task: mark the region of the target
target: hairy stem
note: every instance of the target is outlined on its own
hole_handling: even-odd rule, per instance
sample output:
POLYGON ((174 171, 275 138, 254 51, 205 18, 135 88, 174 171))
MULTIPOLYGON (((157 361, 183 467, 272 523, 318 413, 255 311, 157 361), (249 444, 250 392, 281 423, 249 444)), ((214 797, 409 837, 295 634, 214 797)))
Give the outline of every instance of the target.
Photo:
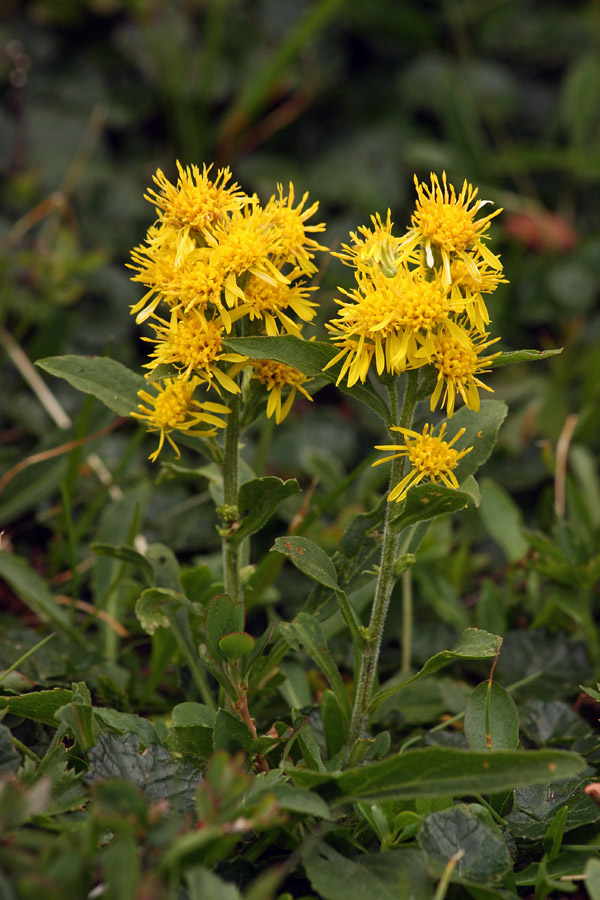
POLYGON ((238 486, 238 456, 240 429, 240 406, 239 395, 233 395, 229 402, 231 411, 227 419, 224 450, 222 465, 224 496, 224 501, 220 511, 223 522, 222 533, 222 544, 225 591, 235 602, 242 600, 240 573, 240 543, 232 543, 229 538, 235 529, 238 516, 237 504, 238 486))
MULTIPOLYGON (((392 591, 396 580, 394 565, 397 553, 398 537, 390 526, 392 512, 389 502, 385 514, 382 547, 378 578, 365 647, 362 654, 360 670, 356 688, 352 716, 346 746, 346 761, 355 742, 363 736, 366 730, 368 720, 370 703, 377 669, 383 633, 392 591)), ((416 402, 418 379, 418 372, 410 372, 407 377, 406 388, 402 411, 398 422, 398 403, 397 380, 388 387, 391 407, 392 426, 398 424, 407 429, 412 423, 416 402)), ((389 487, 390 491, 404 476, 406 457, 392 459, 389 487)), ((390 436, 394 442, 399 438, 396 432, 391 431, 390 436)))

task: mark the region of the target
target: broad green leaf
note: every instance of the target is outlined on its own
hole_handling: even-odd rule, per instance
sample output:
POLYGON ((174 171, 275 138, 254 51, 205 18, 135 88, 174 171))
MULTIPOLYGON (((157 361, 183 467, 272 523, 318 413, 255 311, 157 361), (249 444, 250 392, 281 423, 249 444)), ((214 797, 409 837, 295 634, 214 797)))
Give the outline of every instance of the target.
POLYGON ((245 624, 245 615, 244 606, 241 601, 234 602, 226 593, 213 598, 206 611, 206 630, 210 648, 215 655, 215 659, 219 659, 219 643, 225 635, 235 632, 243 632, 245 624))
POLYGON ((235 662, 248 653, 253 649, 255 642, 253 636, 245 632, 232 632, 223 636, 218 643, 219 648, 224 657, 231 662, 235 662))
POLYGON ((567 831, 600 821, 600 807, 584 792, 581 778, 564 778, 558 782, 553 774, 548 783, 526 787, 517 787, 515 794, 515 809, 505 817, 510 832, 516 837, 528 840, 539 840, 543 839, 557 811, 566 805, 567 813, 563 829, 567 831))
POLYGON ((409 490, 401 513, 391 520, 391 526, 396 532, 416 524, 445 514, 457 512, 463 509, 470 504, 478 507, 480 497, 477 483, 471 475, 465 481, 458 490, 439 484, 419 484, 409 490))
MULTIPOLYGON (((259 336, 227 339, 224 343, 230 349, 256 359, 272 359, 292 366, 310 377, 319 376, 335 383, 341 368, 341 362, 323 372, 324 367, 339 351, 333 345, 324 342, 306 341, 290 335, 279 337, 259 336)), ((341 390, 366 404, 386 422, 390 423, 390 414, 388 408, 380 396, 368 382, 363 385, 357 384, 350 388, 344 380, 338 385, 341 390)))
POLYGON ((372 854, 355 852, 351 858, 344 856, 323 841, 316 846, 309 844, 303 859, 305 870, 315 892, 325 900, 401 900, 429 900, 433 897, 434 885, 427 875, 425 857, 417 848, 410 848, 372 854))
POLYGON ((206 760, 213 754, 213 729, 216 716, 216 712, 203 704, 192 702, 185 702, 175 706, 172 712, 173 727, 170 732, 166 743, 169 748, 191 759, 201 762, 206 760))
POLYGON ((502 638, 489 632, 474 628, 467 628, 462 633, 452 649, 443 651, 431 657, 415 675, 399 683, 387 688, 385 686, 373 697, 371 705, 372 710, 376 709, 382 702, 421 678, 425 677, 456 661, 492 658, 496 656, 502 643, 502 638))
POLYGON ((138 391, 148 388, 144 378, 120 363, 107 357, 89 357, 73 355, 66 355, 38 360, 35 364, 48 373, 64 379, 77 389, 85 393, 94 395, 110 409, 121 416, 128 416, 137 409, 139 401, 138 391))
POLYGON ((152 635, 160 627, 167 628, 171 626, 169 615, 169 610, 175 606, 184 605, 188 607, 193 606, 185 596, 171 589, 159 588, 149 588, 142 592, 135 605, 135 613, 142 627, 147 633, 152 635))
POLYGON ((281 502, 288 497, 300 491, 298 483, 295 478, 284 481, 274 476, 267 476, 262 478, 254 479, 241 485, 238 494, 239 524, 237 530, 229 538, 229 542, 236 543, 261 529, 271 517, 281 502))
POLYGON ((328 755, 330 759, 343 748, 346 732, 344 725, 344 718, 338 702, 334 694, 331 690, 327 689, 323 693, 321 701, 321 710, 323 725, 327 748, 328 755))
POLYGON ((507 414, 507 407, 504 402, 496 400, 482 401, 478 413, 464 406, 450 419, 446 419, 447 430, 443 440, 451 440, 461 428, 465 427, 465 432, 454 446, 458 450, 472 447, 471 451, 460 461, 454 473, 458 481, 462 484, 469 475, 474 475, 479 468, 489 457, 495 444, 498 431, 507 414))
POLYGON ((536 746, 555 745, 565 747, 578 739, 585 739, 593 735, 592 730, 585 720, 574 711, 571 704, 558 700, 554 701, 532 700, 519 706, 520 729, 536 746))
POLYGON ((509 562, 515 562, 521 559, 527 552, 529 548, 529 543, 523 533, 522 528, 522 513, 507 491, 491 478, 484 478, 481 483, 481 493, 482 497, 479 509, 479 514, 489 534, 503 549, 509 562))
POLYGON ((146 747, 152 743, 158 743, 158 736, 154 727, 150 721, 140 716, 108 708, 98 707, 94 707, 93 712, 96 725, 98 720, 105 726, 115 732, 122 735, 130 733, 135 734, 139 737, 142 747, 146 747))
POLYGON ((185 880, 188 891, 189 900, 242 900, 241 894, 235 884, 223 881, 217 874, 199 866, 186 870, 185 880))
POLYGON ((424 821, 419 832, 419 844, 440 875, 450 860, 462 850, 462 856, 457 859, 453 872, 474 882, 486 884, 501 880, 512 868, 511 858, 506 844, 500 835, 486 826, 468 806, 458 804, 448 809, 430 814, 424 821))
POLYGON ((317 665, 327 679, 337 699, 347 728, 350 720, 351 711, 350 702, 343 681, 323 635, 321 627, 317 619, 306 613, 301 612, 292 623, 281 623, 280 632, 283 638, 292 646, 298 650, 302 645, 306 652, 317 665))
POLYGON ((519 721, 516 705, 506 690, 494 682, 484 681, 477 686, 471 694, 467 703, 464 724, 466 739, 471 750, 510 750, 517 748, 519 737, 519 721))
POLYGON ((6 696, 0 697, 0 709, 5 709, 12 714, 53 726, 59 723, 55 716, 56 711, 72 700, 73 694, 71 690, 60 688, 49 690, 26 693, 16 697, 6 696))
POLYGON ((204 704, 189 701, 178 704, 174 707, 172 713, 173 726, 183 726, 199 725, 213 728, 217 712, 204 704))
POLYGON ((236 716, 220 708, 217 712, 214 725, 213 733, 214 751, 225 750, 232 754, 242 750, 248 753, 250 749, 253 739, 252 733, 247 725, 236 716))
POLYGON ((375 763, 341 773, 325 773, 291 768, 287 770, 294 781, 306 787, 319 786, 326 799, 343 798, 369 801, 379 803, 388 800, 425 796, 458 796, 470 793, 491 793, 523 786, 539 784, 547 785, 552 779, 573 777, 585 768, 585 760, 578 755, 562 751, 489 751, 477 752, 438 747, 427 747, 408 750, 401 754, 375 763))
POLYGON ((95 542, 90 545, 90 549, 97 555, 119 560, 131 564, 141 571, 148 585, 151 585, 153 581, 153 569, 151 563, 147 560, 145 556, 133 548, 126 545, 116 545, 100 542, 95 542))
POLYGON ((492 360, 489 364, 488 368, 496 368, 508 365, 534 361, 539 361, 550 358, 561 353, 564 348, 556 348, 542 351, 526 349, 515 351, 502 352, 501 355, 492 360))
POLYGON ((21 759, 20 755, 14 747, 10 730, 5 726, 0 724, 0 777, 6 774, 16 772, 21 763, 21 759))
POLYGON ((301 571, 312 579, 336 591, 340 589, 337 580, 336 570, 329 556, 316 544, 304 537, 290 536, 286 537, 278 537, 270 551, 277 551, 285 556, 301 571))
POLYGON ((128 734, 122 736, 114 734, 104 734, 99 737, 96 745, 88 751, 89 766, 85 776, 85 782, 92 783, 106 779, 121 779, 140 788, 150 803, 168 799, 170 811, 175 814, 184 814, 194 809, 194 794, 202 776, 197 766, 184 762, 174 760, 166 748, 159 744, 151 744, 141 753, 138 735, 128 734))
POLYGON ((91 703, 91 694, 85 683, 81 682, 72 685, 72 698, 68 703, 56 711, 55 716, 57 720, 65 725, 69 733, 77 742, 83 751, 87 751, 95 745, 98 731, 94 719, 94 710, 91 703))
POLYGON ((0 577, 4 578, 14 591, 32 610, 42 621, 51 623, 57 628, 79 644, 84 644, 84 640, 80 633, 72 626, 66 611, 59 606, 57 601, 44 580, 29 564, 25 559, 7 551, 0 550, 0 577))

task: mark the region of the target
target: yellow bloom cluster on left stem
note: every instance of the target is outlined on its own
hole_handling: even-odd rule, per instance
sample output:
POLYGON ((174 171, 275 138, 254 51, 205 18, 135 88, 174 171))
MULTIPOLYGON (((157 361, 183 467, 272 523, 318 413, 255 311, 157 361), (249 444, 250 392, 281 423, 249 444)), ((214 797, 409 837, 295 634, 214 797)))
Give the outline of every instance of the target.
MULTIPOLYGON (((248 195, 232 179, 228 167, 212 172, 212 166, 183 166, 177 162, 178 178, 173 184, 160 169, 154 177, 155 186, 144 195, 155 207, 157 217, 142 243, 132 251, 133 280, 146 288, 143 297, 131 308, 137 323, 151 329, 142 339, 152 345, 145 367, 158 392, 140 391, 140 405, 132 415, 144 422, 148 430, 159 433, 159 448, 149 457, 155 460, 166 442, 180 455, 172 434, 175 430, 209 438, 224 426, 229 407, 197 396, 201 392, 240 394, 239 372, 249 366, 254 379, 269 361, 256 361, 226 350, 225 341, 230 334, 302 335, 302 325, 315 317, 317 304, 310 298, 314 289, 305 283, 317 270, 314 252, 325 249, 316 238, 325 228, 324 223, 308 224, 319 204, 309 203, 307 193, 297 202, 292 183, 285 194, 282 185, 263 207, 256 195, 248 195)), ((307 379, 295 369, 278 367, 276 378, 258 378, 270 395, 266 411, 279 422, 287 415, 297 389, 308 396, 301 386, 307 379)))

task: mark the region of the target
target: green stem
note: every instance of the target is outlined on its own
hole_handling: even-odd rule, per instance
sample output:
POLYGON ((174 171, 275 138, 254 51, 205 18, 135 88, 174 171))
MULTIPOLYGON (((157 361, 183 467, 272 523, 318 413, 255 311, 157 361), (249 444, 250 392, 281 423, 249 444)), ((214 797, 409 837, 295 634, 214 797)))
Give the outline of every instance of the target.
POLYGON ((412 577, 411 569, 409 568, 402 573, 402 655, 401 672, 410 672, 412 661, 413 610, 412 577))
POLYGON ((223 523, 222 546, 224 572, 225 592, 236 602, 242 600, 240 573, 240 544, 228 541, 230 529, 234 527, 238 517, 237 505, 238 485, 238 459, 240 428, 240 406, 239 395, 233 395, 229 402, 231 411, 227 419, 223 460, 222 466, 224 493, 224 502, 221 512, 223 523))
MULTIPOLYGON (((396 579, 394 568, 397 553, 398 535, 390 528, 391 506, 388 502, 385 515, 382 547, 378 578, 365 647, 363 651, 358 682, 356 688, 352 716, 346 746, 346 762, 356 740, 362 737, 366 730, 384 628, 392 592, 396 579)), ((408 372, 404 401, 399 423, 401 427, 409 428, 412 423, 416 402, 418 383, 418 372, 408 372)), ((389 487, 390 491, 404 476, 406 457, 402 456, 392 460, 389 487)), ((391 416, 391 424, 396 425, 398 421, 398 405, 397 380, 388 387, 390 400, 391 416)), ((390 438, 396 443, 398 437, 397 432, 390 431, 390 438)))

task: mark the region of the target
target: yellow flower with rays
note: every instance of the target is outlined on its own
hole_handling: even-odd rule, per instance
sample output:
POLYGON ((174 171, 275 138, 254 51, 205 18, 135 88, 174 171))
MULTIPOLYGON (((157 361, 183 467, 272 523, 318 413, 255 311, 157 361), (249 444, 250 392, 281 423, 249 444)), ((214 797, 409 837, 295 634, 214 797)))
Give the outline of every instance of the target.
POLYGON ((297 369, 282 363, 267 359, 249 360, 253 370, 252 377, 256 379, 266 387, 269 394, 267 405, 267 417, 275 416, 276 423, 280 424, 288 415, 298 390, 307 399, 312 401, 312 397, 308 393, 303 386, 310 379, 297 369), (282 404, 282 392, 285 387, 289 388, 288 396, 282 404))
POLYGON ((159 432, 159 446, 148 458, 155 462, 162 449, 166 438, 179 459, 180 452, 171 435, 173 431, 178 430, 192 436, 209 437, 216 434, 218 428, 224 428, 226 424, 219 416, 231 412, 227 406, 211 402, 201 402, 193 398, 194 392, 200 381, 196 376, 188 380, 176 379, 166 379, 157 389, 158 393, 153 395, 144 390, 138 392, 138 396, 143 402, 138 405, 138 411, 129 414, 145 423, 148 431, 159 432), (199 428, 207 424, 209 428, 199 428))
MULTIPOLYGON (((127 266, 137 272, 131 280, 141 283, 149 290, 130 310, 136 316, 136 321, 139 325, 151 316, 162 300, 172 309, 183 307, 186 311, 194 307, 203 310, 211 303, 222 312, 221 294, 225 274, 213 264, 210 251, 205 248, 198 249, 191 240, 178 244, 175 232, 171 229, 160 229, 153 226, 149 230, 146 242, 132 250, 132 263, 127 266)), ((225 310, 224 321, 229 331, 231 327, 231 319, 225 310)))
POLYGON ((356 232, 350 232, 352 245, 342 244, 342 252, 335 252, 331 255, 338 257, 343 263, 364 271, 374 266, 379 266, 386 278, 394 275, 398 268, 397 253, 398 239, 391 234, 393 224, 391 220, 391 212, 388 208, 385 223, 379 213, 371 216, 372 230, 366 226, 359 226, 356 232))
POLYGON ((464 434, 465 428, 460 429, 450 441, 443 440, 446 429, 446 423, 441 424, 437 437, 433 432, 433 427, 427 424, 421 433, 399 426, 392 426, 391 430, 397 431, 404 435, 404 446, 397 444, 376 446, 375 449, 394 452, 389 456, 377 461, 372 465, 378 465, 400 457, 407 457, 411 467, 407 475, 393 488, 387 500, 399 502, 405 499, 410 488, 426 480, 432 483, 442 483, 448 487, 455 489, 459 487, 454 471, 459 463, 473 448, 458 450, 453 446, 464 434))
POLYGON ((214 385, 218 391, 221 387, 234 394, 240 391, 238 384, 218 365, 224 363, 239 363, 246 358, 237 353, 225 352, 223 346, 224 327, 220 316, 209 321, 198 309, 192 309, 185 314, 178 310, 173 311, 169 322, 156 317, 157 322, 148 322, 156 334, 155 338, 144 337, 143 340, 154 343, 156 348, 150 353, 150 362, 143 367, 153 371, 158 365, 171 365, 180 370, 180 377, 187 378, 194 374, 214 385))
POLYGON ((492 293, 500 283, 507 283, 507 279, 502 277, 502 272, 488 267, 481 257, 475 255, 474 259, 477 271, 477 277, 474 277, 472 270, 467 267, 462 259, 458 258, 451 265, 451 277, 452 283, 451 290, 452 296, 456 301, 460 296, 464 301, 464 309, 471 322, 482 333, 491 320, 482 293, 492 293))
POLYGON ((464 181, 461 191, 457 194, 454 186, 448 184, 444 171, 441 186, 436 174, 431 173, 431 186, 419 182, 415 175, 417 195, 416 209, 411 218, 411 227, 399 241, 403 256, 410 254, 420 243, 424 246, 427 265, 431 268, 438 265, 436 253, 441 263, 443 284, 448 288, 451 283, 451 263, 453 258, 459 257, 474 278, 478 279, 477 256, 494 271, 501 271, 502 266, 498 257, 491 253, 484 242, 492 218, 499 214, 499 209, 479 219, 474 218, 482 207, 491 201, 477 200, 478 189, 464 181))
POLYGON ((243 285, 246 275, 253 275, 273 285, 279 283, 288 284, 288 279, 275 266, 271 258, 277 255, 279 237, 275 229, 269 227, 269 218, 260 206, 256 205, 241 211, 235 210, 224 223, 220 223, 211 231, 205 230, 204 234, 208 245, 213 251, 209 261, 225 276, 223 286, 227 303, 232 307, 245 300, 243 285))
POLYGON ((311 275, 317 272, 317 268, 312 261, 314 257, 314 251, 326 251, 326 247, 319 244, 309 233, 315 234, 325 231, 325 223, 306 224, 318 209, 319 203, 315 202, 304 208, 309 196, 306 191, 296 207, 294 207, 295 194, 293 183, 290 181, 288 197, 284 197, 282 184, 277 185, 278 197, 273 196, 265 208, 265 217, 270 217, 271 222, 278 235, 278 249, 277 254, 282 264, 287 263, 294 265, 299 273, 311 275))
POLYGON ((469 343, 457 340, 456 335, 441 328, 433 337, 433 353, 431 361, 438 371, 437 383, 430 402, 430 407, 433 412, 441 397, 449 418, 453 415, 457 393, 461 396, 466 406, 475 411, 479 411, 480 403, 478 388, 492 392, 477 376, 488 371, 485 367, 501 353, 496 353, 481 357, 480 354, 500 339, 487 340, 488 334, 478 334, 473 328, 466 330, 464 322, 460 322, 469 343))
POLYGON ((288 311, 294 312, 304 323, 314 318, 318 304, 309 299, 309 295, 318 288, 304 286, 303 282, 286 284, 279 282, 272 284, 253 276, 244 288, 245 301, 237 307, 236 312, 248 317, 250 321, 262 320, 267 335, 276 336, 280 334, 278 321, 286 332, 301 337, 301 325, 290 318, 288 311))
POLYGON ((179 239, 183 239, 192 231, 202 234, 204 229, 211 227, 224 219, 228 213, 241 209, 251 201, 236 183, 228 184, 231 177, 230 168, 218 169, 215 179, 210 177, 212 166, 203 165, 202 173, 197 165, 184 167, 177 160, 178 179, 176 185, 172 184, 159 168, 153 178, 159 190, 149 189, 145 198, 155 205, 160 218, 165 225, 169 226, 179 233, 179 239))

